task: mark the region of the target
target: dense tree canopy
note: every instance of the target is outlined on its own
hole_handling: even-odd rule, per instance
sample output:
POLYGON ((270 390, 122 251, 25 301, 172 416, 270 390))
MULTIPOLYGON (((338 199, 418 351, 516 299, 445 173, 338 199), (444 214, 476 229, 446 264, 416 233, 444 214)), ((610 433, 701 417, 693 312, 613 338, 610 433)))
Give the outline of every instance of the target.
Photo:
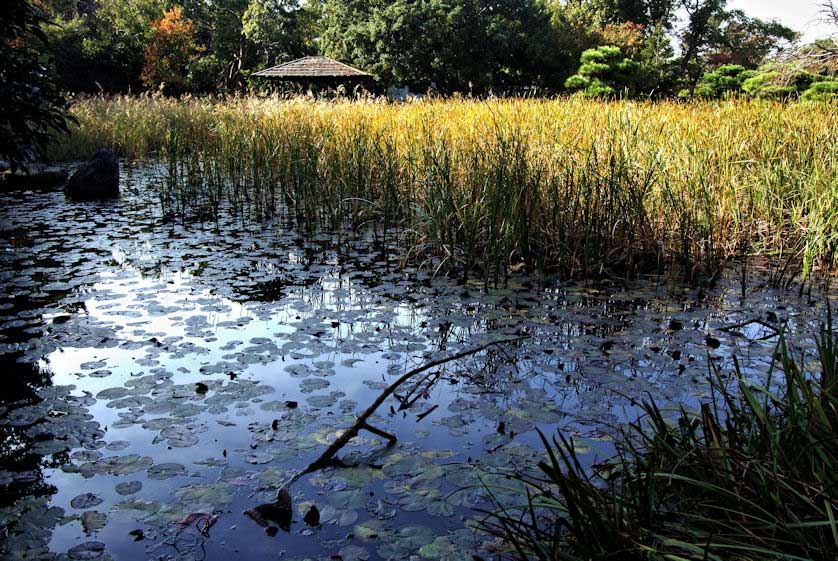
POLYGON ((400 0, 393 1, 379 0, 352 1, 326 0, 321 4, 323 23, 322 49, 326 54, 360 66, 385 81, 402 83, 423 89, 432 86, 443 91, 483 91, 549 83, 561 61, 557 59, 551 31, 549 14, 541 5, 528 0, 400 0))
POLYGON ((54 58, 59 86, 69 91, 115 91, 159 89, 161 81, 144 79, 150 46, 158 51, 156 60, 175 60, 176 52, 165 56, 155 24, 176 6, 192 25, 190 55, 171 66, 167 93, 229 91, 261 86, 247 77, 255 70, 311 54, 329 55, 374 74, 377 86, 408 85, 415 91, 509 94, 526 92, 561 93, 568 78, 579 73, 582 52, 611 45, 638 65, 632 90, 637 95, 667 96, 683 91, 691 96, 704 75, 731 63, 752 71, 779 53, 793 47, 798 35, 778 23, 759 20, 727 7, 727 0, 28 0, 42 7, 59 25, 43 28, 52 45, 42 56, 54 58))
POLYGON ((49 23, 45 13, 37 6, 23 0, 10 0, 3 6, 4 22, 0 29, 0 109, 0 156, 10 159, 13 167, 35 156, 46 144, 54 134, 67 132, 66 104, 52 77, 49 67, 49 61, 43 61, 38 48, 47 45, 47 38, 41 26, 49 23))
POLYGON ((173 6, 161 19, 152 22, 152 37, 145 51, 145 63, 141 76, 144 83, 148 86, 167 93, 182 93, 188 89, 187 74, 189 66, 200 50, 195 41, 196 26, 191 20, 184 18, 179 7, 173 6))

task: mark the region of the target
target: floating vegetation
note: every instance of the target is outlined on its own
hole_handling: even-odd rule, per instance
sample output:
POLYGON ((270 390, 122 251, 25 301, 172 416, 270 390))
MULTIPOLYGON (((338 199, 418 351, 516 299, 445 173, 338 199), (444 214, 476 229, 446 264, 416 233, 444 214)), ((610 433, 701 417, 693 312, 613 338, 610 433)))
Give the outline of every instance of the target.
POLYGON ((122 199, 105 203, 72 203, 57 193, 0 194, 0 330, 0 363, 5 385, 0 410, 0 557, 14 560, 63 555, 71 559, 215 559, 247 550, 249 559, 317 559, 340 555, 345 559, 490 559, 501 545, 492 536, 476 534, 469 527, 492 500, 493 483, 513 486, 494 497, 514 505, 521 500, 507 474, 545 459, 537 432, 567 431, 583 466, 592 466, 611 456, 619 423, 636 418, 639 400, 651 393, 662 403, 697 407, 711 395, 708 355, 729 372, 731 355, 740 356, 742 377, 760 383, 772 359, 780 325, 796 350, 816 347, 804 327, 816 319, 825 296, 775 290, 765 275, 748 276, 743 297, 741 278, 721 276, 711 289, 646 277, 635 283, 580 283, 510 271, 506 286, 495 289, 476 279, 462 284, 429 271, 401 268, 400 240, 390 237, 385 247, 370 229, 329 231, 297 229, 291 216, 258 224, 224 212, 217 223, 164 221, 147 185, 157 173, 154 164, 126 169, 122 199), (262 527, 244 513, 258 505, 276 502, 281 489, 346 434, 380 394, 410 370, 477 348, 481 351, 422 373, 401 386, 367 417, 370 425, 397 438, 362 430, 340 450, 339 461, 299 478, 290 489, 291 515, 287 532, 271 519, 262 527))
POLYGON ((660 409, 654 400, 643 400, 641 419, 621 430, 615 458, 594 466, 583 466, 571 436, 560 435, 550 440, 539 432, 549 457, 537 462, 541 473, 521 472, 511 475, 527 505, 500 504, 478 526, 501 539, 510 556, 522 560, 624 559, 629 560, 721 560, 752 561, 772 559, 825 561, 838 558, 838 470, 838 433, 838 335, 833 328, 830 311, 816 336, 816 352, 799 355, 779 331, 775 357, 763 382, 752 382, 735 360, 731 373, 713 367, 713 392, 696 413, 682 406, 674 413, 660 409))

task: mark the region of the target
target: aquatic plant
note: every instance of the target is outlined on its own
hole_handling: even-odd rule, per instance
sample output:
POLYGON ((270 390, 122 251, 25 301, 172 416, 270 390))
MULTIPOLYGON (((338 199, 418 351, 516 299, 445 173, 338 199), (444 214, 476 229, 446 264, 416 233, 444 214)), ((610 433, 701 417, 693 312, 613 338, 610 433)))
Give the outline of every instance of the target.
POLYGON ((641 404, 645 417, 623 430, 616 458, 590 469, 583 467, 575 451, 573 439, 560 434, 550 440, 540 432, 547 454, 538 474, 515 475, 527 503, 521 508, 499 507, 482 521, 482 529, 503 539, 511 558, 553 560, 601 559, 688 560, 765 560, 770 559, 826 561, 838 557, 838 359, 838 343, 830 313, 816 338, 818 355, 816 364, 795 353, 780 331, 776 354, 765 383, 757 386, 742 372, 737 361, 730 377, 713 366, 714 397, 694 414, 681 407, 674 421, 651 400, 641 404))
POLYGON ((742 257, 742 247, 775 263, 777 283, 796 277, 810 280, 814 270, 834 267, 838 227, 838 105, 783 103, 763 100, 690 103, 577 100, 432 100, 401 105, 370 101, 320 102, 271 98, 186 99, 139 96, 86 98, 75 103, 74 114, 80 121, 73 137, 52 146, 55 158, 84 157, 103 144, 130 158, 158 158, 163 169, 157 188, 165 217, 217 218, 222 207, 262 220, 282 213, 304 227, 347 225, 375 229, 377 239, 398 238, 408 260, 498 284, 519 267, 581 277, 669 271, 696 279, 712 277, 727 259, 742 257))

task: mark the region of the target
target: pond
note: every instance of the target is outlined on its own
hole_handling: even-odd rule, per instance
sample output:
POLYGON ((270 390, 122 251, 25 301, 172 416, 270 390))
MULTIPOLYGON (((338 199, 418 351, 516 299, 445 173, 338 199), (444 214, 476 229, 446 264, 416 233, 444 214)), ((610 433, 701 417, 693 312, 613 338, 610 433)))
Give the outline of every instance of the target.
POLYGON ((774 290, 760 273, 742 281, 734 271, 706 290, 655 277, 626 282, 569 282, 532 275, 513 275, 505 287, 485 290, 482 282, 459 284, 430 270, 400 267, 400 256, 361 232, 300 231, 281 218, 258 223, 223 214, 218 223, 162 221, 143 166, 124 174, 121 200, 74 204, 57 191, 0 194, 0 360, 3 388, 0 404, 0 553, 8 559, 425 559, 466 560, 495 558, 499 544, 469 529, 481 510, 520 501, 504 477, 510 471, 533 468, 544 454, 536 430, 569 434, 587 466, 608 458, 620 423, 637 418, 637 400, 653 397, 662 405, 692 408, 709 396, 710 361, 727 373, 735 354, 749 377, 759 378, 767 371, 782 324, 800 349, 813 347, 806 328, 823 313, 824 296, 774 290), (280 487, 312 462, 393 381, 411 369, 494 341, 510 341, 428 371, 432 376, 405 383, 371 418, 371 425, 398 437, 393 447, 379 435, 364 431, 339 453, 342 463, 300 477, 290 488, 294 517, 288 530, 258 524, 245 511, 274 500, 280 487))

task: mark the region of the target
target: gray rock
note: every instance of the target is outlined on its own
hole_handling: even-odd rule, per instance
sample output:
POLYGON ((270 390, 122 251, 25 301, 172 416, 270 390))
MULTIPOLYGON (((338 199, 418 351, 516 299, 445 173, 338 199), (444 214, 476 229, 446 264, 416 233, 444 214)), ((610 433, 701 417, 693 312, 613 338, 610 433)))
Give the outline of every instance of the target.
POLYGON ((100 148, 89 162, 82 164, 70 178, 65 188, 66 195, 75 199, 94 199, 115 197, 119 196, 119 162, 112 151, 100 148))

